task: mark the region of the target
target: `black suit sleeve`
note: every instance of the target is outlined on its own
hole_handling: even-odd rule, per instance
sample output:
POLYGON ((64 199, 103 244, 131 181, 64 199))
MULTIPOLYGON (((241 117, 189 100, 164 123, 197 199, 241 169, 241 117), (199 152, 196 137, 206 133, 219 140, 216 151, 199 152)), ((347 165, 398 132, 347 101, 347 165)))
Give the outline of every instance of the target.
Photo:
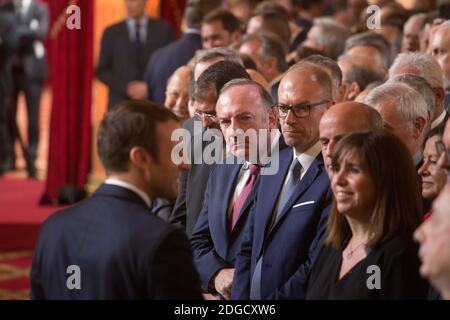
POLYGON ((186 199, 187 183, 189 172, 189 170, 182 170, 179 176, 178 187, 178 193, 177 198, 172 211, 169 221, 169 223, 181 229, 186 230, 186 220, 187 216, 186 211, 187 210, 186 205, 186 199))
POLYGON ((96 75, 99 80, 109 87, 109 89, 115 93, 119 96, 127 96, 127 87, 128 83, 114 76, 114 56, 114 34, 113 29, 106 29, 102 37, 101 44, 100 53, 98 63, 96 70, 96 75))
POLYGON ((150 274, 148 278, 148 286, 149 296, 154 299, 163 300, 188 300, 201 299, 200 287, 200 283, 197 272, 194 266, 190 245, 185 235, 180 230, 174 230, 167 235, 164 239, 156 252, 152 266, 149 270, 150 274))

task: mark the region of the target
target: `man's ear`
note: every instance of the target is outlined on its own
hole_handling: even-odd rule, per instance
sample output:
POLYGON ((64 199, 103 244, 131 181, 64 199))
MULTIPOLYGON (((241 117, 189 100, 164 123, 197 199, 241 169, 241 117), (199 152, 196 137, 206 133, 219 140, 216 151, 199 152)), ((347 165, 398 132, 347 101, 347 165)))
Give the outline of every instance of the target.
POLYGON ((423 133, 425 129, 426 121, 427 120, 421 117, 417 117, 414 121, 413 126, 413 136, 416 140, 420 138, 420 137, 423 133))
POLYGON ((131 164, 138 168, 143 169, 148 168, 148 166, 154 163, 153 159, 144 148, 139 146, 134 146, 136 147, 132 147, 129 153, 129 159, 131 164))
POLYGON ((276 129, 278 126, 278 118, 276 113, 274 109, 275 108, 271 108, 270 112, 268 113, 269 127, 271 129, 276 129))
POLYGON ((347 91, 347 99, 352 101, 356 99, 356 98, 359 94, 361 91, 360 87, 358 83, 354 81, 355 82, 352 82, 347 91))
POLYGON ((230 35, 231 44, 238 42, 240 40, 241 36, 242 35, 240 30, 235 30, 237 31, 232 32, 230 35))
MULTIPOLYGON (((436 100, 436 106, 443 106, 443 104, 445 97, 445 90, 442 88, 444 87, 435 87, 437 88, 433 88, 434 94, 435 92, 436 100)), ((438 114, 437 116, 439 116, 438 114)), ((434 117, 433 118, 434 120, 434 117)))
POLYGON ((263 66, 265 68, 266 68, 271 71, 274 70, 278 70, 278 62, 276 58, 274 57, 270 57, 264 61, 263 66))

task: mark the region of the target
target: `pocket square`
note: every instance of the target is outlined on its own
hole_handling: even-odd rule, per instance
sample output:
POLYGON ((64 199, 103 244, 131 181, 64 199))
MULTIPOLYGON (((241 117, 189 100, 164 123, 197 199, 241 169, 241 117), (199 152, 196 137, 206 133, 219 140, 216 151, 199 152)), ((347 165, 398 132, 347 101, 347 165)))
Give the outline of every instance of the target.
POLYGON ((309 201, 301 203, 295 205, 292 207, 293 209, 299 207, 311 204, 313 204, 316 202, 314 201, 309 201))

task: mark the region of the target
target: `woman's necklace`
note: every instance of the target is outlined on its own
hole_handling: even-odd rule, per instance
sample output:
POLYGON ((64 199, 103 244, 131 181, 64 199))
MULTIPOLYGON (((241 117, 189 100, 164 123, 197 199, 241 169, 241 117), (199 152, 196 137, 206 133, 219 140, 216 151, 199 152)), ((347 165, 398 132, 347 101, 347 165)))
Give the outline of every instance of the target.
POLYGON ((365 242, 361 242, 360 244, 353 249, 352 247, 352 243, 350 243, 350 248, 349 252, 345 255, 347 259, 352 259, 354 252, 355 252, 359 249, 364 245, 364 247, 366 243, 365 242))

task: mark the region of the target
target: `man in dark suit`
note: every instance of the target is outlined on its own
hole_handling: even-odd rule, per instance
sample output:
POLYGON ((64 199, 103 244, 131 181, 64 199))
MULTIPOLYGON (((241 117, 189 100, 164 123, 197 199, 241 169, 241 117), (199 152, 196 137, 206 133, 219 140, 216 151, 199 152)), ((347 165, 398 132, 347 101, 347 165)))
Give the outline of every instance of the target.
POLYGON ((326 221, 332 198, 328 176, 323 161, 319 139, 319 122, 327 107, 332 106, 332 85, 330 77, 321 67, 305 62, 299 62, 290 69, 281 81, 279 91, 278 114, 284 139, 287 145, 292 147, 279 151, 279 171, 274 175, 264 175, 262 171, 254 205, 250 213, 249 224, 236 260, 232 295, 232 299, 304 299, 306 280, 312 262, 325 231, 326 221))
POLYGON ((175 115, 163 107, 144 101, 129 101, 121 104, 115 109, 108 112, 100 125, 97 144, 100 158, 107 172, 108 178, 90 198, 51 217, 43 224, 33 259, 31 274, 31 298, 37 299, 200 299, 200 283, 193 262, 189 243, 184 233, 166 223, 151 212, 152 203, 157 197, 171 199, 176 196, 178 168, 172 161, 171 153, 176 143, 170 140, 172 132, 181 127, 175 115))
POLYGON ((222 132, 226 139, 227 148, 231 154, 224 163, 220 163, 215 166, 209 177, 202 209, 193 232, 190 238, 194 254, 196 266, 199 271, 204 290, 221 296, 226 299, 231 299, 231 287, 233 278, 235 258, 240 246, 248 215, 258 183, 259 174, 263 161, 258 161, 258 154, 270 154, 273 144, 275 153, 278 145, 279 132, 277 128, 277 118, 272 108, 273 104, 271 97, 264 87, 252 80, 238 79, 230 82, 222 89, 216 108, 218 117, 222 132), (238 143, 241 136, 252 133, 263 133, 260 138, 251 139, 243 145, 238 143), (272 142, 271 129, 276 134, 272 142), (267 136, 260 130, 266 130, 267 136), (238 130, 243 130, 240 136, 238 130))
POLYGON ((8 138, 7 107, 11 105, 12 91, 12 65, 15 52, 18 43, 16 22, 13 3, 8 1, 4 3, 0 0, 0 175, 2 174, 5 168, 5 163, 7 156, 7 151, 5 147, 8 138))
POLYGON ((128 15, 127 19, 106 29, 102 38, 100 55, 96 72, 98 79, 107 85, 109 89, 108 109, 112 107, 123 100, 132 99, 138 100, 146 99, 148 95, 148 89, 144 79, 145 71, 147 63, 151 55, 159 48, 167 44, 173 40, 173 34, 171 28, 167 22, 151 19, 145 14, 146 0, 125 0, 128 15))
POLYGON ((207 14, 221 5, 221 0, 188 0, 186 6, 184 18, 186 22, 187 28, 182 37, 176 41, 156 51, 149 60, 147 69, 146 80, 149 91, 149 99, 159 103, 164 103, 166 87, 168 80, 175 70, 188 63, 190 59, 194 56, 196 51, 202 48, 202 41, 200 33, 200 28, 202 20, 207 14))
MULTIPOLYGON (((171 216, 169 222, 186 229, 188 236, 191 234, 201 210, 209 174, 217 161, 205 162, 202 156, 205 149, 211 143, 217 139, 221 141, 223 138, 218 126, 215 108, 220 91, 225 84, 231 80, 241 78, 251 79, 250 77, 242 66, 229 61, 221 61, 212 65, 203 72, 196 83, 193 98, 193 104, 196 111, 196 120, 189 120, 184 124, 188 125, 192 122, 193 129, 191 133, 190 153, 189 155, 192 165, 190 169, 182 172, 180 176, 178 196, 171 216)), ((217 159, 223 160, 220 154, 217 159)))
POLYGON ((15 157, 14 147, 15 141, 18 137, 18 133, 16 121, 17 104, 18 96, 22 91, 25 95, 28 119, 28 147, 25 151, 26 157, 28 175, 33 179, 36 175, 35 161, 37 156, 39 137, 39 113, 42 90, 43 83, 47 75, 47 67, 44 47, 42 42, 47 33, 49 24, 48 10, 45 4, 39 3, 34 0, 19 0, 14 2, 15 6, 17 29, 19 40, 18 49, 14 58, 13 67, 13 99, 12 103, 8 109, 8 139, 6 147, 8 154, 7 165, 8 169, 14 169, 15 157))

